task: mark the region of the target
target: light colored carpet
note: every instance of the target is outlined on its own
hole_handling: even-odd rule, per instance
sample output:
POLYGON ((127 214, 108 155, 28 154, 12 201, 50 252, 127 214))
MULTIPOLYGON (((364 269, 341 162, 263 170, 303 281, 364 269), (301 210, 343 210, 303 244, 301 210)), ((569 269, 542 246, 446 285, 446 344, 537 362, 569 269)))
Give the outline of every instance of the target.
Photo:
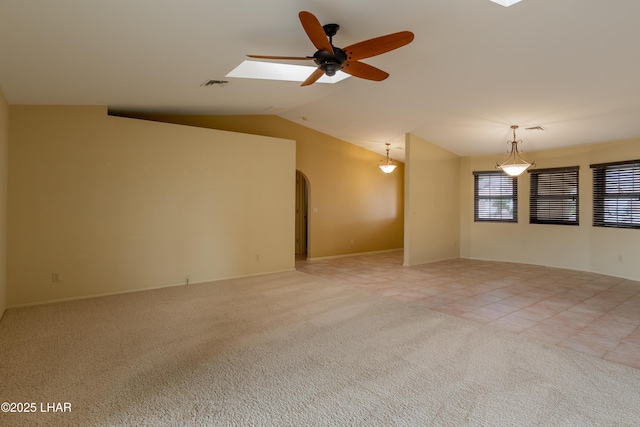
POLYGON ((299 272, 291 272, 9 310, 0 323, 0 402, 37 402, 37 413, 0 413, 0 425, 155 426, 163 425, 270 426, 392 426, 396 425, 453 426, 628 426, 640 424, 640 371, 412 305, 369 294, 299 272), (72 410, 65 413, 39 413, 41 403, 70 402, 72 410))

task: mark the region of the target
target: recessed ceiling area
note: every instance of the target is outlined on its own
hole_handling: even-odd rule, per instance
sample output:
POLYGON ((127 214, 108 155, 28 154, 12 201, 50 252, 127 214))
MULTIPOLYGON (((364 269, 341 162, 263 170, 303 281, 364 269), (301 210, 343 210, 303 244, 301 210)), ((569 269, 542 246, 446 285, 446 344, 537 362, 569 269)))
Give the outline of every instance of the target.
MULTIPOLYGON (((180 114, 273 114, 385 155, 385 143, 391 143, 391 158, 402 160, 405 133, 412 133, 459 155, 503 154, 513 125, 519 125, 525 150, 530 151, 640 137, 640 48, 640 3, 636 0, 605 2, 598 0, 526 0, 505 8, 487 0, 400 0, 393 2, 371 2, 367 0, 300 0, 188 2, 159 2, 152 0, 129 2, 88 2, 81 0, 59 0, 52 2, 5 0, 0 5, 0 83, 9 104, 78 105, 107 105, 112 110, 180 114), (310 56, 316 51, 297 17, 301 10, 311 11, 322 24, 337 23, 341 28, 333 38, 334 46, 343 47, 371 38, 402 31, 412 31, 416 37, 408 46, 361 61, 385 71, 391 76, 379 82, 350 78, 334 83, 300 87, 299 81, 280 81, 227 76, 251 54, 310 56), (201 86, 207 80, 229 81, 225 85, 201 86), (545 132, 524 130, 540 125, 545 132)), ((312 65, 312 61, 300 62, 280 61, 292 65, 312 65)))
MULTIPOLYGON (((246 78, 272 80, 302 82, 317 68, 315 67, 302 65, 277 63, 258 61, 245 60, 228 73, 225 77, 240 78, 246 78)), ((339 71, 333 76, 324 75, 316 82, 335 84, 351 76, 347 74, 339 71)))

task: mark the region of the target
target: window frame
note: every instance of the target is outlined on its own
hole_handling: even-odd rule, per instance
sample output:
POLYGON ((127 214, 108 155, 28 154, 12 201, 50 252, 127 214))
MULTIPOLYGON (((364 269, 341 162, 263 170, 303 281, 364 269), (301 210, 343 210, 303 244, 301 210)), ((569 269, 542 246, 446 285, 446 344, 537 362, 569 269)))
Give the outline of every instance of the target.
MULTIPOLYGON (((640 174, 640 160, 625 161, 595 164, 591 164, 593 180, 593 220, 592 225, 596 227, 632 229, 640 229, 640 202, 635 206, 631 205, 630 210, 631 222, 619 221, 606 221, 607 213, 605 209, 607 199, 615 201, 617 206, 620 200, 640 201, 640 176, 637 181, 635 178, 636 174, 640 174), (634 191, 630 191, 607 192, 607 172, 621 171, 623 170, 632 173, 631 181, 618 178, 618 185, 623 184, 630 184, 634 191)), ((618 209, 617 208, 614 215, 618 220, 620 216, 618 209)))
POLYGON ((510 223, 518 223, 518 182, 517 177, 512 177, 501 171, 473 171, 474 179, 474 222, 487 222, 510 223), (510 194, 488 195, 480 195, 478 186, 479 178, 482 176, 498 176, 502 179, 507 180, 511 180, 511 190, 510 194), (512 209, 511 218, 497 217, 481 217, 480 200, 497 200, 495 201, 510 200, 512 203, 512 209))
POLYGON ((579 166, 572 166, 570 167, 564 167, 529 170, 530 180, 530 191, 529 224, 535 224, 564 225, 579 226, 579 166), (541 218, 539 207, 542 203, 548 204, 546 210, 548 212, 555 210, 561 213, 560 216, 545 218, 541 218), (570 214, 565 213, 567 200, 575 204, 575 219, 571 219, 570 214), (547 194, 542 193, 540 178, 548 175, 549 184, 545 187, 547 194), (565 192, 566 186, 570 181, 575 179, 575 194, 565 192), (557 175, 562 174, 561 183, 553 179, 552 175, 557 175))

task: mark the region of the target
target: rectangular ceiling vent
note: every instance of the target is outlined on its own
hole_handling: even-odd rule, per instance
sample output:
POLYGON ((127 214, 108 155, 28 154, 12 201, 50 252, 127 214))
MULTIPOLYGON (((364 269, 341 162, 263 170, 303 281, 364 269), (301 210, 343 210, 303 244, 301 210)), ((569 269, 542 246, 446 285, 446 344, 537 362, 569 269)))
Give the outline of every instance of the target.
POLYGON ((547 130, 541 126, 532 126, 534 127, 529 127, 525 128, 525 130, 530 131, 542 131, 547 130))
POLYGON ((228 82, 229 81, 221 80, 208 80, 203 83, 199 86, 207 87, 208 86, 223 86, 227 84, 228 82))

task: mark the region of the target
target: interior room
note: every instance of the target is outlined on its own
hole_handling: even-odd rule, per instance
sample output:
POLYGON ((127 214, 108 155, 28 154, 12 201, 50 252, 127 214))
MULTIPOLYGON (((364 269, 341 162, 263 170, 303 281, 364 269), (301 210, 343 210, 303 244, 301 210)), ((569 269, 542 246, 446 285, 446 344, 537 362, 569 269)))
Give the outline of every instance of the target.
POLYGON ((36 425, 634 425, 640 416, 640 114, 639 2, 627 0, 610 4, 593 0, 409 0, 377 5, 364 1, 91 2, 68 0, 44 3, 0 0, 0 364, 0 425, 36 425))

